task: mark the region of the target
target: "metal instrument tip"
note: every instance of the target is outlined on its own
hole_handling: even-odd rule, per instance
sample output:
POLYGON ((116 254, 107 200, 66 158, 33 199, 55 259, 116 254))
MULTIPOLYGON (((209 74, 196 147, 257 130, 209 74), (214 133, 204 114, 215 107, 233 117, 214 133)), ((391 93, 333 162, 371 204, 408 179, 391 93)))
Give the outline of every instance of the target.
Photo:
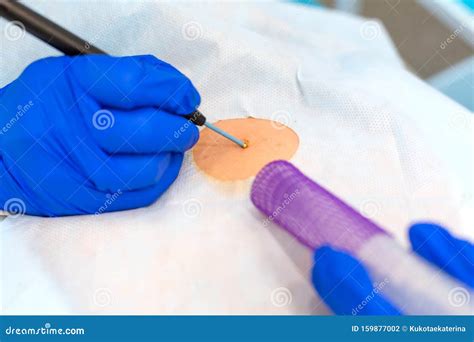
POLYGON ((242 148, 244 149, 248 147, 248 141, 246 140, 241 140, 224 131, 218 127, 206 121, 204 124, 205 126, 219 134, 230 140, 238 145, 242 148))

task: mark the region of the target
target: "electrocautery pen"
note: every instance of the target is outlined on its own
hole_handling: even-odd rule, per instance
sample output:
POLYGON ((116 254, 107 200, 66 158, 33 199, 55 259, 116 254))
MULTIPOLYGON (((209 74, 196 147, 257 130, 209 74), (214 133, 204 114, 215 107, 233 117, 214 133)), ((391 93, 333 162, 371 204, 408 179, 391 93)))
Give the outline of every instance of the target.
MULTIPOLYGON (((69 56, 85 54, 107 54, 105 52, 48 19, 44 17, 22 4, 14 0, 0 0, 0 15, 13 23, 17 22, 24 27, 27 31, 48 44, 69 56)), ((210 129, 235 143, 244 149, 248 146, 246 142, 235 137, 224 131, 212 124, 207 122, 206 118, 200 111, 196 111, 184 117, 198 126, 204 125, 210 129)))

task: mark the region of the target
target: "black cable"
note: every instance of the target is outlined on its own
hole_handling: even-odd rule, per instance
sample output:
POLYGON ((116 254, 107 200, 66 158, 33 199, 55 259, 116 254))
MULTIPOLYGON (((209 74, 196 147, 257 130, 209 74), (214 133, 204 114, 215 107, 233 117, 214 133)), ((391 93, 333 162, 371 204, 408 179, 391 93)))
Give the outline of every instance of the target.
POLYGON ((28 32, 67 55, 94 54, 105 54, 105 52, 94 46, 83 39, 73 34, 46 18, 37 13, 15 0, 0 0, 0 16, 1 16, 13 22, 17 21, 21 23, 28 32))
MULTIPOLYGON (((0 15, 13 23, 18 22, 23 25, 26 31, 67 55, 72 56, 86 54, 107 54, 104 51, 94 46, 85 40, 75 35, 48 19, 15 0, 0 0, 0 15)), ((201 126, 205 124, 206 120, 205 116, 197 110, 185 117, 195 124, 201 126)))

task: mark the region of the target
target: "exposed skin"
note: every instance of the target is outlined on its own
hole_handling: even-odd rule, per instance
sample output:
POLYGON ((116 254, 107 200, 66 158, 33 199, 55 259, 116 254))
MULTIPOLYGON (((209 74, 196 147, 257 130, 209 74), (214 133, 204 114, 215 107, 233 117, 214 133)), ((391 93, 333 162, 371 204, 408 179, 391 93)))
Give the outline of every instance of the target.
POLYGON ((200 138, 193 150, 193 157, 198 167, 208 175, 218 180, 227 181, 242 180, 256 175, 261 168, 271 161, 281 159, 288 160, 293 156, 299 146, 299 138, 293 130, 279 123, 263 119, 246 118, 242 119, 232 119, 219 121, 214 124, 238 138, 248 142, 248 147, 244 149, 207 128, 201 131, 200 138))

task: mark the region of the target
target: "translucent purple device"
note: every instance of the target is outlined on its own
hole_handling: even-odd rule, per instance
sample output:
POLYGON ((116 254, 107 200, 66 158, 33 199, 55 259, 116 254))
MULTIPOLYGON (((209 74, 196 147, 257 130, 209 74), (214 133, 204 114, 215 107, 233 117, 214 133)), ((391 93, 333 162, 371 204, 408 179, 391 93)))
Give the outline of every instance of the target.
POLYGON ((251 199, 255 206, 267 216, 269 221, 274 221, 290 232, 304 244, 313 249, 317 248, 324 244, 330 244, 337 248, 354 252, 358 250, 365 241, 377 234, 386 234, 382 229, 349 206, 341 200, 301 173, 296 167, 285 161, 275 161, 264 167, 257 176, 252 186, 251 199))
POLYGON ((255 206, 266 215, 265 226, 274 221, 311 249, 315 249, 325 244, 348 252, 362 261, 368 270, 374 284, 379 284, 376 288, 407 314, 473 314, 473 306, 468 299, 463 303, 454 303, 453 298, 460 289, 474 299, 474 294, 457 281, 411 252, 403 248, 389 235, 377 225, 359 213, 334 195, 301 173, 296 167, 285 161, 275 161, 265 166, 256 177, 252 186, 251 199, 255 206))

